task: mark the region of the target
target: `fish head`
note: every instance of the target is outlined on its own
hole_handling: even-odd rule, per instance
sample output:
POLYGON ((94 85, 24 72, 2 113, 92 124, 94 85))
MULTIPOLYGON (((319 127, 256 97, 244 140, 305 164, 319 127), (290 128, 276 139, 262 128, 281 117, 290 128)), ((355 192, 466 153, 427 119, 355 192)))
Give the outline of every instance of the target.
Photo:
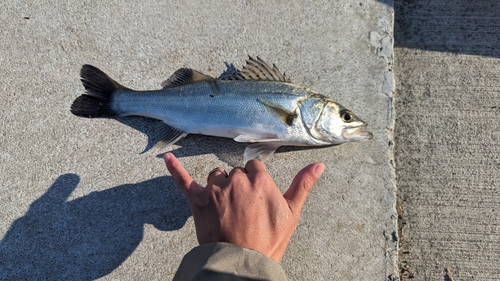
POLYGON ((338 143, 369 140, 374 136, 370 132, 366 131, 367 124, 350 110, 334 102, 327 102, 320 117, 316 125, 318 131, 322 133, 325 137, 330 139, 333 142, 340 142, 338 143))
POLYGON ((304 122, 310 133, 315 139, 326 144, 339 144, 349 142, 368 140, 374 136, 366 130, 367 124, 350 110, 330 99, 325 97, 320 98, 315 98, 307 102, 303 102, 301 106, 301 112, 304 122))

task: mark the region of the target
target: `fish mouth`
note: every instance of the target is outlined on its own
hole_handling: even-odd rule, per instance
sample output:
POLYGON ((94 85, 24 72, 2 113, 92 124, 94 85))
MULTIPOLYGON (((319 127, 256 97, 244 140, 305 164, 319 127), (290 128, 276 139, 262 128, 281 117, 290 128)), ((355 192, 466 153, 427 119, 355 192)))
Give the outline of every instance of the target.
POLYGON ((366 130, 367 124, 362 125, 357 127, 345 128, 342 131, 342 136, 349 141, 360 141, 369 140, 373 138, 373 134, 367 131, 366 130))

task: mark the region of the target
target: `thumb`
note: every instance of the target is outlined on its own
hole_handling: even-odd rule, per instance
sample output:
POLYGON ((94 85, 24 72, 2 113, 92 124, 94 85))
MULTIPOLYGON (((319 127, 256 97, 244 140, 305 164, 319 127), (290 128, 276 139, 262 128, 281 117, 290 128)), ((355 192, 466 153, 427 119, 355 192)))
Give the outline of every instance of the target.
POLYGON ((322 163, 313 163, 304 168, 296 175, 291 184, 289 188, 283 196, 288 202, 289 207, 294 214, 298 216, 300 213, 308 195, 317 180, 325 170, 325 165, 322 163))
POLYGON ((203 187, 198 184, 194 180, 185 169, 175 156, 171 153, 166 153, 163 157, 167 168, 170 173, 181 190, 189 200, 189 195, 193 193, 197 193, 203 190, 203 187))

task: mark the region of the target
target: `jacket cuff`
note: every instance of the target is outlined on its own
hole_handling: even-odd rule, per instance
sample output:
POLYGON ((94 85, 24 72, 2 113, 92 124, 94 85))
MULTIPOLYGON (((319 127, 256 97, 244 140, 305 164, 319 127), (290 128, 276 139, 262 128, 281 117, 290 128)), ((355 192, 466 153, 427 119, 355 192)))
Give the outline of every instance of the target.
POLYGON ((189 253, 185 255, 177 271, 173 280, 246 280, 250 279, 255 280, 287 280, 286 276, 280 264, 260 252, 254 250, 242 248, 233 244, 220 242, 218 243, 204 244, 194 248, 189 253))

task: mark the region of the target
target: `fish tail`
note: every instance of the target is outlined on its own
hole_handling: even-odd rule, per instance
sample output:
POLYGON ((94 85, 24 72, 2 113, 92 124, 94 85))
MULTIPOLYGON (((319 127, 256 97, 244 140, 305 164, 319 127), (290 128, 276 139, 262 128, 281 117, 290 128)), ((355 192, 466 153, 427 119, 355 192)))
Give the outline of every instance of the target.
POLYGON ((86 93, 77 98, 73 103, 71 107, 71 112, 75 115, 88 118, 101 117, 116 117, 120 115, 113 110, 111 104, 112 104, 113 94, 120 89, 127 89, 126 87, 122 86, 96 67, 89 65, 83 65, 80 74, 82 83, 86 90, 86 93))

